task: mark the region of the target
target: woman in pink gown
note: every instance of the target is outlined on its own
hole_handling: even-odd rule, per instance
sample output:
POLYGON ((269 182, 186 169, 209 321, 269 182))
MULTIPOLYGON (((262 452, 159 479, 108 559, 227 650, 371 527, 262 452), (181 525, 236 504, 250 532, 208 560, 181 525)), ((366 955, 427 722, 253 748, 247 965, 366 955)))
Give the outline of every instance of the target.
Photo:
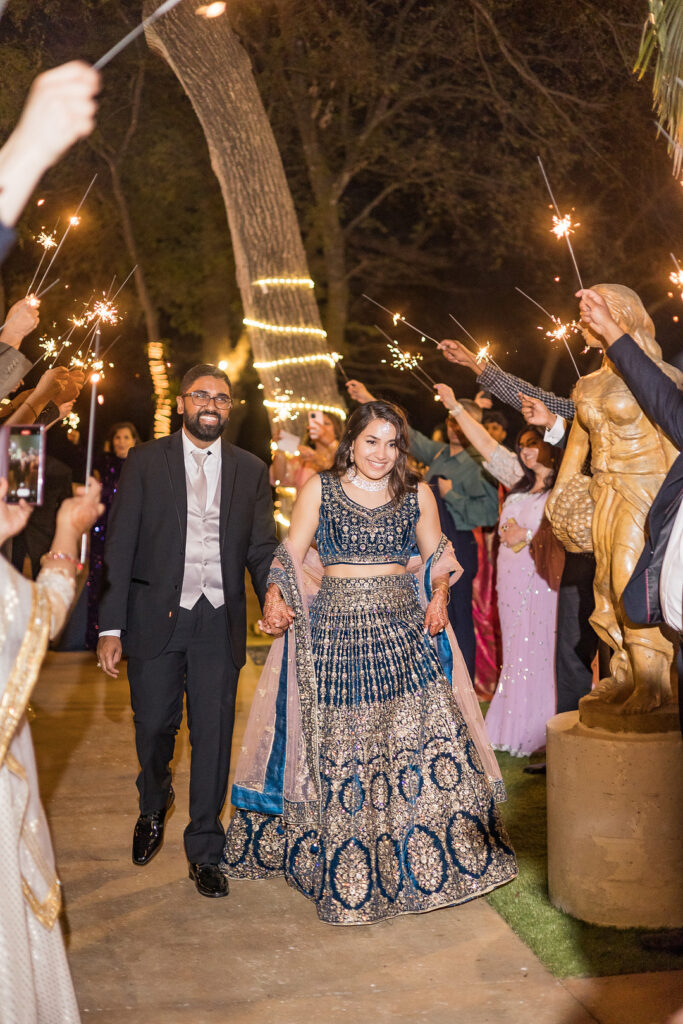
POLYGON ((539 574, 530 546, 543 524, 545 506, 554 475, 549 447, 533 430, 525 430, 520 439, 519 457, 525 470, 533 470, 533 479, 528 471, 504 503, 499 526, 500 545, 497 568, 498 607, 501 625, 503 652, 503 665, 498 685, 487 714, 486 723, 493 748, 519 756, 528 755, 544 747, 546 722, 555 714, 556 698, 554 665, 558 592, 539 574))
POLYGON ((493 440, 455 399, 448 385, 438 385, 437 390, 442 401, 472 443, 485 458, 484 468, 503 484, 512 488, 502 508, 499 526, 500 545, 497 566, 498 607, 502 634, 503 662, 499 683, 486 716, 486 725, 492 747, 519 756, 529 755, 545 746, 545 724, 555 713, 556 699, 554 663, 560 564, 556 557, 557 547, 544 514, 546 501, 555 477, 557 451, 545 442, 534 426, 525 428, 516 441, 516 455, 493 440))

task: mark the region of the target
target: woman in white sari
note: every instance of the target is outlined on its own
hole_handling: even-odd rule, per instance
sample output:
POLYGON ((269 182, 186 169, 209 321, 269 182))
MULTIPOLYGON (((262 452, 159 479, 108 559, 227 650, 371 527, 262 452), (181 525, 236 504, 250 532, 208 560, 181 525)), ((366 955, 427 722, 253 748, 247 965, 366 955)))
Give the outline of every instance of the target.
MULTIPOLYGON (((17 573, 5 558, 0 556, 0 865, 3 873, 0 891, 0 1024, 72 1024, 80 1019, 58 920, 61 906, 61 896, 47 822, 39 797, 37 773, 29 725, 25 713, 50 637, 61 631, 74 595, 80 536, 91 528, 104 507, 98 504, 100 485, 92 479, 88 491, 80 487, 78 496, 61 504, 51 551, 43 558, 43 569, 34 583, 17 573)), ((23 502, 13 506, 4 502, 8 482, 0 478, 0 545, 23 529, 32 509, 23 502)))

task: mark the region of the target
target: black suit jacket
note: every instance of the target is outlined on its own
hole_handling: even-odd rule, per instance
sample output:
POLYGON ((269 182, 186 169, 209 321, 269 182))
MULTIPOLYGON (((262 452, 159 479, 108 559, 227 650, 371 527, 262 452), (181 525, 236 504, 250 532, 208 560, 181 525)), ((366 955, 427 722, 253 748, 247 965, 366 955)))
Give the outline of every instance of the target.
MULTIPOLYGON (((680 454, 672 465, 651 507, 648 519, 648 536, 641 556, 623 594, 624 610, 634 623, 661 624, 663 620, 659 596, 659 580, 665 552, 683 492, 683 454, 680 454)), ((623 335, 607 349, 607 354, 621 374, 629 388, 648 417, 664 431, 677 448, 683 447, 683 396, 676 383, 653 362, 629 335, 623 335)))
MULTIPOLYGON (((99 630, 121 629, 125 654, 146 659, 158 656, 168 643, 177 619, 184 572, 187 517, 187 499, 182 430, 174 434, 133 448, 127 457, 109 517, 104 558, 104 584, 99 610, 99 630)), ((220 552, 226 616, 233 660, 241 668, 246 658, 245 568, 249 570, 256 594, 263 606, 269 567, 277 544, 267 466, 255 456, 225 441, 222 446, 220 527, 220 552)))

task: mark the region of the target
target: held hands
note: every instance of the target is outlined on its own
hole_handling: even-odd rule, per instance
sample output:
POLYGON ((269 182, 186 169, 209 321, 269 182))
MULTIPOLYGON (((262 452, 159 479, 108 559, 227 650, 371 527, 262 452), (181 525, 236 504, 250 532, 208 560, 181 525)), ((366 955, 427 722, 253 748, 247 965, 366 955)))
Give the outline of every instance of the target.
POLYGON ((427 606, 424 623, 424 630, 432 637, 436 635, 444 629, 448 623, 447 602, 447 591, 444 587, 434 588, 432 599, 427 606))
POLYGON ((0 480, 0 544, 4 543, 8 538, 15 536, 23 530, 32 512, 32 507, 22 499, 16 504, 4 501, 8 491, 8 481, 3 476, 0 480))
POLYGON ((605 300, 600 294, 592 289, 582 289, 575 293, 580 300, 580 310, 582 321, 606 342, 608 347, 625 333, 613 318, 605 300))
POLYGON ((361 404, 365 404, 375 400, 373 395, 369 391, 364 384, 354 379, 346 382, 346 388, 351 398, 361 404))
POLYGON ((518 392, 521 402, 521 411, 527 423, 547 429, 550 429, 554 424, 557 417, 553 414, 541 400, 518 392))
POLYGON ((287 631, 294 621, 295 614, 292 608, 287 605, 277 585, 273 583, 268 588, 265 599, 262 619, 258 623, 259 628, 265 633, 274 637, 280 637, 287 631))
POLYGON ((452 481, 441 477, 437 478, 437 483, 440 495, 443 499, 452 489, 453 485, 452 481))
POLYGON ((446 359, 450 362, 470 368, 477 376, 481 375, 484 367, 478 364, 473 353, 458 341, 450 339, 444 339, 439 343, 438 347, 446 359))

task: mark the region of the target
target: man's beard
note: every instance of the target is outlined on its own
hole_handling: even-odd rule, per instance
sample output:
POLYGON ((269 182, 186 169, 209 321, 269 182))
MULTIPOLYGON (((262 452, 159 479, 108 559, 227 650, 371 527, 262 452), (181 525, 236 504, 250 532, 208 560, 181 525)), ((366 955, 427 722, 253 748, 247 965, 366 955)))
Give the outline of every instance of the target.
POLYGON ((200 422, 200 417, 205 414, 205 410, 200 410, 192 417, 186 408, 183 413, 183 423, 187 431, 193 436, 199 440, 204 441, 215 441, 223 432, 227 423, 227 417, 223 421, 219 413, 217 414, 217 421, 212 424, 208 423, 204 424, 200 422))

